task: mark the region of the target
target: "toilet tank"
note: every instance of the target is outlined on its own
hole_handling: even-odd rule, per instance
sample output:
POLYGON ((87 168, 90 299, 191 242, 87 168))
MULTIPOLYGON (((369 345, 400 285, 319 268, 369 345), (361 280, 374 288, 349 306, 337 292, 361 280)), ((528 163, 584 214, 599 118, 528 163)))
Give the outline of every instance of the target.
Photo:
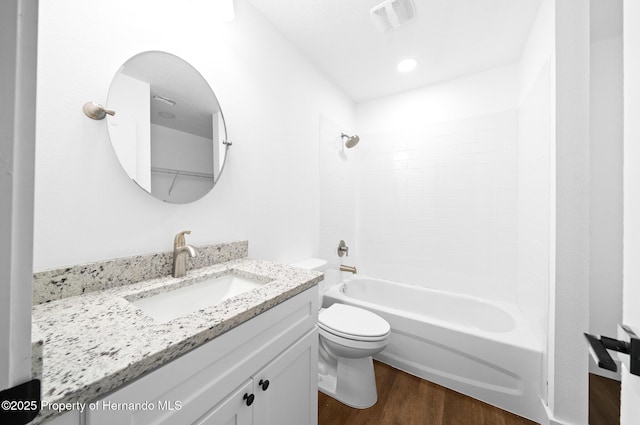
POLYGON ((324 280, 319 283, 319 289, 320 301, 319 305, 322 306, 322 296, 327 289, 341 281, 341 272, 337 269, 329 268, 329 264, 326 260, 317 258, 310 258, 292 264, 292 266, 298 267, 311 270, 320 271, 324 273, 324 280))
POLYGON ((324 272, 328 267, 328 263, 326 260, 317 258, 310 258, 294 263, 293 262, 292 266, 298 267, 306 269, 324 272))

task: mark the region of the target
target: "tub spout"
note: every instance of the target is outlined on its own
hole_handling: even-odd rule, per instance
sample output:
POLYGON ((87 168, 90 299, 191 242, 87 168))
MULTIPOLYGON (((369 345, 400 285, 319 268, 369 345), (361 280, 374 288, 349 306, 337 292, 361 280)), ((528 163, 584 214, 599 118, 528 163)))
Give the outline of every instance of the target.
POLYGON ((357 270, 355 266, 353 266, 341 265, 340 268, 341 271, 352 272, 350 273, 356 274, 357 272, 357 270))

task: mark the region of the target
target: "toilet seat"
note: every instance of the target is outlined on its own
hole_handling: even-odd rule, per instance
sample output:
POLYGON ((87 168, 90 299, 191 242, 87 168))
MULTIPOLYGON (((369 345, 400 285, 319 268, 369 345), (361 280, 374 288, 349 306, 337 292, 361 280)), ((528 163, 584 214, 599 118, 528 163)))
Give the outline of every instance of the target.
POLYGON ((318 319, 318 325, 322 330, 335 336, 357 341, 379 341, 384 340, 389 336, 390 330, 390 326, 388 322, 381 317, 371 312, 357 307, 336 303, 325 309, 321 310, 318 319))

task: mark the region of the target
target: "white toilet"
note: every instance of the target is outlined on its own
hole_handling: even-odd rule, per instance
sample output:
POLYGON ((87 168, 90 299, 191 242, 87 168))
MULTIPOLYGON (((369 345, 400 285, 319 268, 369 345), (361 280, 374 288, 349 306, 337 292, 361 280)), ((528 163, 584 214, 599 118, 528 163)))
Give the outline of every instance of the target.
MULTIPOLYGON (((377 400, 377 394, 372 356, 385 348, 390 332, 390 324, 379 316, 367 310, 343 304, 334 304, 329 307, 320 309, 318 318, 319 338, 318 384, 321 391, 349 406, 362 409, 373 406, 377 400)), ((323 259, 309 259, 293 264, 294 266, 321 271, 325 271, 329 265, 323 259)), ((321 298, 323 291, 336 282, 322 282, 320 289, 321 298)))

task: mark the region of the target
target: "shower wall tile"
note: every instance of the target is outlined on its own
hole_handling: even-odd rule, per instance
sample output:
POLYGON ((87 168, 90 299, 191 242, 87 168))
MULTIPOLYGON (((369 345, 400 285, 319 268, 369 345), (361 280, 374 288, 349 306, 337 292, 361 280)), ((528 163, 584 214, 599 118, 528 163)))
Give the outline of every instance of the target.
POLYGON ((517 293, 518 143, 518 111, 514 109, 431 125, 413 131, 361 134, 362 143, 358 146, 357 199, 356 213, 359 269, 365 274, 412 284, 515 302, 517 293))
MULTIPOLYGON (((324 116, 321 116, 319 142, 320 180, 319 196, 320 214, 319 255, 328 261, 332 268, 337 269, 344 259, 344 264, 353 264, 357 255, 356 242, 356 180, 355 161, 362 142, 353 149, 344 149, 340 135, 344 132, 349 133, 349 129, 346 129, 324 116), (337 248, 340 240, 344 240, 350 248, 349 257, 340 258, 337 254, 337 248)), ((327 279, 321 286, 329 284, 327 279)))

